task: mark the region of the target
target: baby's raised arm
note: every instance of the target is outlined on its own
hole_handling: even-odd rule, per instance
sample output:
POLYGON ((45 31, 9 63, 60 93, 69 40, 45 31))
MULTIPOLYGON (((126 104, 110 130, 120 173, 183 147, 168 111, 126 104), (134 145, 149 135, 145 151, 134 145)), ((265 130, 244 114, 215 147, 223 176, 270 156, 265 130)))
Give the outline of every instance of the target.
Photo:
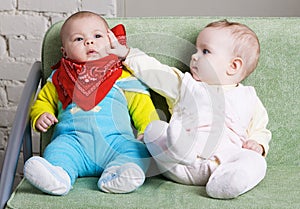
POLYGON ((181 81, 184 75, 181 71, 177 69, 163 64, 153 57, 151 57, 146 54, 138 49, 134 48, 129 49, 125 46, 120 44, 112 32, 109 33, 109 38, 111 42, 110 47, 107 48, 107 53, 118 55, 121 59, 125 59, 123 63, 127 68, 132 73, 146 84, 153 90, 165 97, 172 102, 176 102, 179 96, 179 92, 181 84, 181 81))

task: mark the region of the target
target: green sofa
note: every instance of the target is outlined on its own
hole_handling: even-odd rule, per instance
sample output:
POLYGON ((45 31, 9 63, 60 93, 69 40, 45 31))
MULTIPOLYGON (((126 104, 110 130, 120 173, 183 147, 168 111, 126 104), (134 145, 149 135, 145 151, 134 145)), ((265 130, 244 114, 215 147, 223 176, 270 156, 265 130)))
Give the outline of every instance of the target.
MULTIPOLYGON (((269 153, 267 157, 268 169, 266 177, 257 187, 236 199, 228 200, 220 200, 209 198, 205 191, 205 187, 181 185, 166 179, 160 175, 153 176, 151 171, 144 185, 135 192, 128 194, 108 194, 100 192, 96 186, 97 178, 79 178, 68 195, 60 197, 47 195, 34 188, 24 179, 11 195, 10 191, 17 161, 22 142, 25 160, 31 156, 30 129, 28 125, 28 110, 33 100, 35 91, 40 78, 43 84, 50 72, 50 66, 56 63, 60 57, 59 49, 60 45, 58 33, 62 23, 58 23, 52 26, 45 36, 43 46, 42 61, 34 64, 25 87, 9 141, 2 173, 0 187, 1 208, 8 200, 6 208, 52 208, 183 208, 226 208, 230 209, 253 208, 267 209, 268 208, 292 209, 300 208, 300 92, 299 88, 300 66, 300 18, 275 18, 251 17, 244 18, 234 17, 227 17, 228 20, 241 22, 251 27, 258 35, 261 45, 261 56, 257 70, 243 83, 255 86, 258 94, 265 106, 269 114, 269 128, 272 132, 272 139, 269 153)), ((195 51, 194 45, 198 32, 208 23, 225 17, 158 17, 156 18, 125 18, 107 19, 111 27, 119 23, 124 24, 127 30, 128 46, 137 47, 157 58, 162 62, 187 71, 191 54, 195 51)), ((164 99, 153 93, 153 99, 162 119, 168 120, 169 116, 164 99)), ((42 135, 42 150, 49 139, 50 133, 42 135)))

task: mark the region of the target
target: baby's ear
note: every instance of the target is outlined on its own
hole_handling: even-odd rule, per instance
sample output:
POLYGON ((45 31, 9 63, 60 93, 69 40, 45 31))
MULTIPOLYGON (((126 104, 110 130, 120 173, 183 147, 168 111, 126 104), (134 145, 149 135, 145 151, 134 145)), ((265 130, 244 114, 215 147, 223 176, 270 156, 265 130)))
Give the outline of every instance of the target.
POLYGON ((238 73, 238 71, 239 73, 243 65, 243 61, 240 57, 236 57, 234 58, 233 58, 227 71, 227 74, 230 75, 234 75, 238 73))
POLYGON ((66 51, 65 53, 64 47, 59 48, 61 49, 61 52, 64 58, 65 57, 66 59, 67 56, 66 51))

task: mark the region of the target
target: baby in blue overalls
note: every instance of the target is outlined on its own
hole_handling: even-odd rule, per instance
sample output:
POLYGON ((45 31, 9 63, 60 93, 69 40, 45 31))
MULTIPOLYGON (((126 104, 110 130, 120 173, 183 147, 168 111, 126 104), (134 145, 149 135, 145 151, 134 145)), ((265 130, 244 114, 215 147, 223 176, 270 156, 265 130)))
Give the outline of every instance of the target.
MULTIPOLYGON (((135 190, 142 185, 145 179, 145 175, 150 163, 150 156, 143 142, 138 139, 142 139, 144 130, 150 121, 159 119, 146 87, 122 68, 121 62, 117 56, 107 54, 106 47, 110 46, 109 31, 106 21, 99 15, 89 12, 78 12, 67 19, 61 29, 62 49, 63 57, 40 92, 31 112, 33 128, 44 133, 51 126, 56 124, 51 142, 46 148, 42 157, 32 157, 24 164, 24 175, 31 184, 46 193, 56 195, 64 195, 69 192, 77 177, 92 176, 100 176, 97 186, 102 192, 117 193, 127 193, 135 190), (132 130, 131 120, 138 131, 137 140, 132 130)), ((119 39, 119 43, 126 43, 125 30, 121 24, 113 29, 119 39)))

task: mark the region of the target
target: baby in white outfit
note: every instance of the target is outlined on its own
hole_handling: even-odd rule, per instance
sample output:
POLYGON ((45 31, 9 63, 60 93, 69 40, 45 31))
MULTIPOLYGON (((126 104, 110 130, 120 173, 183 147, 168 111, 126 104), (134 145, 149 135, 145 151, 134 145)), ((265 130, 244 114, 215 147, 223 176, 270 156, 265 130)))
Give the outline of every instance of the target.
POLYGON ((265 176, 267 167, 265 157, 269 148, 268 144, 271 139, 271 132, 267 129, 268 117, 266 110, 257 95, 254 88, 250 86, 244 86, 240 82, 253 72, 257 65, 260 52, 259 42, 255 33, 245 25, 224 20, 211 23, 204 28, 199 34, 196 42, 197 52, 191 57, 190 68, 191 73, 183 73, 179 70, 162 64, 158 61, 137 49, 128 49, 115 42, 109 52, 125 58, 124 64, 140 79, 155 91, 166 97, 172 114, 169 124, 163 121, 154 121, 146 128, 144 138, 146 145, 163 175, 179 183, 195 185, 206 185, 207 194, 214 198, 234 198, 248 191, 257 185, 265 176))

